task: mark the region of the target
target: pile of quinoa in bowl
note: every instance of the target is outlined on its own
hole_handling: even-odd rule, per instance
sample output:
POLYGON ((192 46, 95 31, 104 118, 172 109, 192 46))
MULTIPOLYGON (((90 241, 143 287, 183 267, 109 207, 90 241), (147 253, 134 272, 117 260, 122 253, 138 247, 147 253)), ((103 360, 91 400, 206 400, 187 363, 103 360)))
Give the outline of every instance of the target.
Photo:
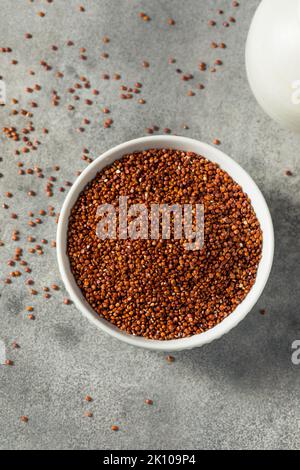
POLYGON ((153 340, 171 340, 185 338, 202 333, 214 327, 231 314, 245 298, 254 284, 262 252, 263 237, 261 227, 249 198, 227 172, 221 169, 218 165, 195 153, 172 149, 153 149, 127 154, 101 170, 80 194, 70 213, 67 237, 67 251, 73 276, 85 299, 97 314, 124 332, 153 340), (100 239, 96 232, 100 218, 97 214, 98 206, 111 203, 118 212, 119 196, 128 197, 128 204, 143 204, 149 208, 153 204, 202 204, 204 208, 204 243, 202 248, 194 251, 185 249, 186 239, 143 239, 100 239))

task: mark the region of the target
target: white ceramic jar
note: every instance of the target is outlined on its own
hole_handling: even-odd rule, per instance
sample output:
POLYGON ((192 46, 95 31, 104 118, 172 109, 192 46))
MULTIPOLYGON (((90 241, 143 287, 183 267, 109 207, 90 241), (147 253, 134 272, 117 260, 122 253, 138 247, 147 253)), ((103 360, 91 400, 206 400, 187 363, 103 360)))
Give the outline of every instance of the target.
POLYGON ((246 48, 246 69, 251 88, 259 104, 270 116, 284 127, 300 133, 300 0, 262 0, 255 14, 249 31, 246 48))

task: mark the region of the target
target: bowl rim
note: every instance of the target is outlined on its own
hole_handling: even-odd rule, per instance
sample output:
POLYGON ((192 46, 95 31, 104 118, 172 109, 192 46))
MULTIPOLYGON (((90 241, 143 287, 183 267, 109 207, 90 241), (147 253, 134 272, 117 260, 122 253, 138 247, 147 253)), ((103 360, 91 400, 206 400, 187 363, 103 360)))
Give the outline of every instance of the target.
POLYGON ((240 323, 251 310, 258 300, 268 280, 272 266, 274 254, 274 232, 272 220, 268 206, 259 188, 250 176, 237 162, 220 150, 210 145, 194 139, 178 136, 155 135, 137 138, 118 145, 103 153, 88 166, 75 181, 65 199, 60 213, 57 230, 57 257, 60 274, 68 294, 80 312, 94 325, 111 336, 131 345, 158 351, 177 351, 199 347, 223 336, 240 323), (128 334, 120 330, 106 320, 99 317, 85 299, 76 283, 70 268, 69 259, 66 252, 67 229, 70 212, 79 195, 84 188, 95 176, 97 172, 125 154, 140 150, 141 151, 152 148, 176 148, 187 151, 196 147, 200 150, 190 150, 203 156, 209 160, 219 164, 243 189, 250 198, 263 232, 263 241, 262 256, 258 268, 257 276, 254 284, 245 298, 232 313, 213 328, 202 333, 190 337, 171 340, 152 340, 128 334), (249 190, 244 188, 245 184, 249 190))

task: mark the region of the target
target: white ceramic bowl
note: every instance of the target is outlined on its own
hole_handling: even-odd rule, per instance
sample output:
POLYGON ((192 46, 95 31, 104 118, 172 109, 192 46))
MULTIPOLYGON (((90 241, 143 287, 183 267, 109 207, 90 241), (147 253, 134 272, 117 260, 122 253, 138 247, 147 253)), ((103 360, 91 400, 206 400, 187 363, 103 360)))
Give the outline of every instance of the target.
POLYGON ((257 186, 248 174, 234 161, 219 150, 199 141, 183 137, 173 136, 152 136, 141 138, 126 142, 111 149, 106 152, 89 165, 77 179, 70 190, 64 202, 60 215, 57 233, 57 253, 60 272, 67 291, 77 307, 89 321, 99 329, 129 344, 136 346, 154 350, 167 351, 177 351, 198 347, 217 339, 228 332, 242 320, 257 302, 264 288, 269 276, 273 260, 274 244, 274 235, 272 222, 269 210, 262 194, 257 186), (226 318, 219 324, 211 329, 200 334, 191 337, 166 341, 151 340, 127 334, 123 332, 104 319, 100 318, 87 302, 78 287, 71 272, 66 249, 68 221, 70 212, 80 193, 99 171, 125 154, 150 148, 173 148, 197 153, 220 165, 222 169, 228 172, 236 182, 240 185, 250 198, 263 232, 263 242, 262 257, 258 269, 256 281, 250 292, 241 304, 226 318))

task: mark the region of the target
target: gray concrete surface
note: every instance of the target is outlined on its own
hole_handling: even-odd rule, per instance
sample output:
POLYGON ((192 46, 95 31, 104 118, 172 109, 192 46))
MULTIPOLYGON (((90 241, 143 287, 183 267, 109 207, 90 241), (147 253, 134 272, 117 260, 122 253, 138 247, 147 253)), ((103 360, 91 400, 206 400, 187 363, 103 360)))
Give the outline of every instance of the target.
MULTIPOLYGON (((1 209, 0 239, 6 243, 0 250, 1 264, 0 337, 14 366, 0 366, 0 449, 7 449, 238 449, 299 448, 300 388, 300 367, 291 363, 291 343, 300 336, 299 303, 300 273, 299 260, 300 201, 299 190, 300 176, 299 137, 281 129, 261 111, 251 94, 246 79, 244 65, 244 46, 248 28, 258 0, 241 0, 240 8, 233 10, 230 0, 154 0, 150 1, 122 0, 54 0, 52 4, 42 1, 1 0, 0 47, 12 47, 12 54, 0 54, 0 72, 7 85, 7 106, 0 109, 0 125, 22 128, 29 119, 9 115, 12 109, 11 98, 19 98, 21 107, 27 107, 28 100, 35 99, 40 106, 34 110, 35 135, 42 141, 38 151, 16 157, 13 152, 19 146, 1 137, 1 203, 8 202, 9 210, 1 209), (117 143, 145 134, 145 128, 154 125, 171 128, 173 132, 210 142, 217 137, 223 142, 221 148, 242 165, 254 178, 264 193, 272 211, 276 233, 276 254, 271 278, 257 306, 236 329, 220 340, 201 349, 175 354, 176 362, 168 365, 164 355, 135 349, 115 341, 94 329, 73 306, 63 305, 65 293, 59 276, 54 249, 46 244, 43 256, 28 253, 27 235, 53 240, 56 232, 55 218, 46 216, 44 223, 33 228, 28 227, 28 211, 54 206, 58 213, 66 193, 60 193, 57 188, 66 180, 74 181, 76 170, 85 168, 86 163, 81 160, 82 148, 87 146, 94 157, 117 143), (75 112, 69 113, 65 108, 72 100, 66 89, 75 83, 83 73, 101 93, 90 107, 79 101, 75 112), (15 268, 7 266, 16 246, 24 247, 24 257, 32 268, 32 274, 24 273, 7 286, 3 281, 15 268), (121 101, 118 97, 120 84, 134 84, 135 80, 143 82, 144 107, 136 101, 121 101), (44 170, 45 180, 30 175, 18 176, 16 164, 19 160, 25 162, 25 168, 36 164, 44 170), (60 165, 53 197, 47 198, 43 189, 55 163, 60 165), (210 64, 219 56, 225 63, 215 74, 198 70, 198 62, 204 61, 210 64), (114 123, 111 129, 104 129, 101 124, 104 118, 100 110, 104 106, 110 106, 114 123), (224 8, 224 19, 234 14, 238 22, 225 29, 216 8, 224 8), (62 289, 44 300, 42 288, 56 282, 62 289), (61 106, 49 107, 51 89, 56 89, 61 97, 61 106), (99 78, 105 72, 122 74, 122 81, 104 81, 99 78), (38 82, 44 89, 32 96, 24 93, 24 88, 38 82), (194 74, 195 79, 187 83, 182 82, 175 68, 194 74), (86 115, 92 122, 83 134, 74 131, 86 115), (31 296, 24 281, 30 277, 34 280, 38 296, 31 296), (228 47, 224 50, 210 48, 210 41, 224 41, 228 47), (27 320, 25 307, 34 306, 35 321, 27 320), (54 67, 46 73, 38 63, 43 58, 54 67), (148 13, 152 20, 146 24, 137 16, 140 11, 148 13), (20 230, 20 242, 10 241, 13 229, 20 230), (79 60, 79 47, 86 47, 87 61, 79 60), (105 34, 111 38, 110 44, 104 46, 100 40, 105 34), (208 27, 207 23, 213 17, 219 22, 215 28, 208 27), (206 89, 200 92, 194 85, 200 82, 205 83, 206 89), (99 59, 102 51, 110 52, 109 60, 99 59), (176 26, 165 25, 168 17, 176 19, 176 26), (95 399, 88 405, 83 399, 88 393, 95 399), (153 407, 144 405, 144 398, 154 399, 153 407), (110 429, 112 424, 118 424, 121 430, 114 434, 110 429), (95 414, 91 419, 82 416, 87 409, 95 414), (74 39, 75 47, 65 47, 67 39, 74 39), (30 188, 37 192, 35 199, 26 195, 30 188), (11 344, 15 339, 20 345, 20 350, 13 350, 11 344), (20 423, 20 415, 28 415, 29 423, 20 423), (54 78, 57 70, 64 72, 64 79, 54 78), (141 67, 142 60, 150 61, 150 69, 141 67), (176 57, 176 64, 168 65, 168 56, 176 57), (187 97, 188 89, 195 89, 196 97, 187 97), (293 170, 294 177, 285 177, 285 169, 293 170), (26 32, 34 34, 32 40, 23 40, 26 32), (15 196, 7 201, 5 191, 11 191, 15 196), (83 14, 77 10, 81 3, 87 8, 83 14), (18 213, 18 220, 9 219, 11 212, 18 213), (47 15, 42 19, 35 13, 44 10, 47 15), (40 132, 45 125, 50 131, 47 136, 40 132), (59 46, 57 53, 50 49, 52 43, 59 46), (27 74, 30 68, 36 71, 34 78, 27 74), (11 59, 18 59, 18 65, 10 65, 11 59), (258 312, 261 308, 267 309, 264 317, 258 312), (183 122, 190 128, 182 129, 183 122)), ((80 96, 92 96, 86 89, 80 96)))

